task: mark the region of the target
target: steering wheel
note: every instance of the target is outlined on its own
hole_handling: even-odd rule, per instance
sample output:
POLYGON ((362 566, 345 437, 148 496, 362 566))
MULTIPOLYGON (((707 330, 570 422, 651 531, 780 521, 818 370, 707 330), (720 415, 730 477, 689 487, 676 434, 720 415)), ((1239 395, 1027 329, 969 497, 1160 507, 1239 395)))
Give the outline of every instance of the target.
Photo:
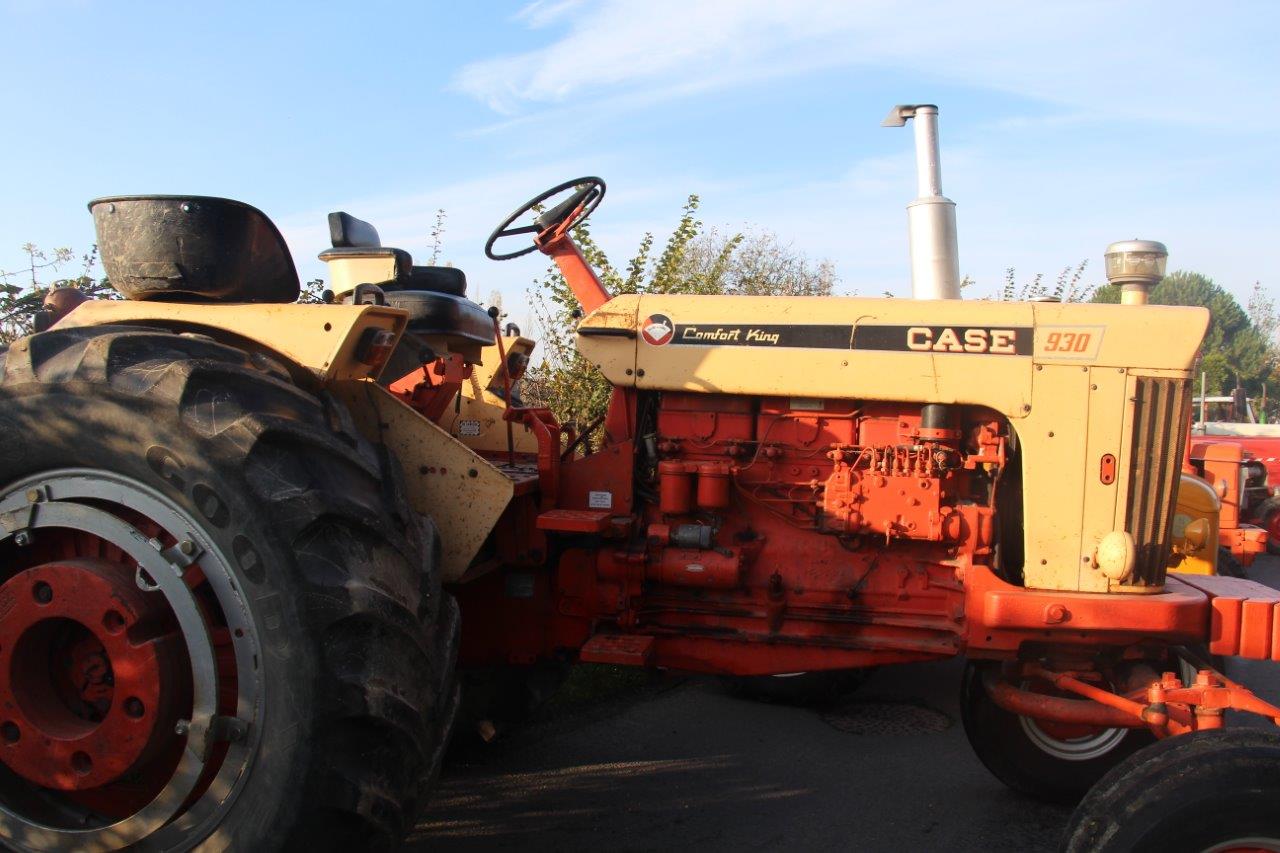
POLYGON ((606 188, 605 182, 601 178, 588 176, 567 181, 544 192, 522 205, 504 220, 490 235, 485 245, 485 255, 490 259, 500 261, 513 259, 535 251, 538 247, 536 242, 514 252, 496 253, 494 247, 497 241, 504 238, 529 234, 540 234, 552 230, 566 232, 586 219, 600 203, 605 194, 606 188), (576 190, 564 200, 538 215, 532 224, 512 227, 522 216, 535 211, 543 203, 557 195, 571 189, 576 190))

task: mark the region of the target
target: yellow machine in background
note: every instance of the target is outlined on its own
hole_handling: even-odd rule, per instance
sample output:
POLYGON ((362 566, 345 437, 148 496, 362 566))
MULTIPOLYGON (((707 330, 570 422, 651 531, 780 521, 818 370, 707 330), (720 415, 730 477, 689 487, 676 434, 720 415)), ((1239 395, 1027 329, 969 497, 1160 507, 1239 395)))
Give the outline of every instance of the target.
POLYGON ((1208 575, 1218 574, 1219 550, 1219 516, 1222 504, 1212 487, 1197 475, 1183 473, 1180 481, 1172 530, 1173 542, 1170 561, 1170 569, 1178 572, 1208 575))
POLYGON ((1172 530, 1173 544, 1170 560, 1170 569, 1178 572, 1207 575, 1218 574, 1242 577, 1257 555, 1264 553, 1267 547, 1266 529, 1242 522, 1241 515, 1247 471, 1243 451, 1239 445, 1230 443, 1196 442, 1190 447, 1189 456, 1194 473, 1184 471, 1180 481, 1172 530))

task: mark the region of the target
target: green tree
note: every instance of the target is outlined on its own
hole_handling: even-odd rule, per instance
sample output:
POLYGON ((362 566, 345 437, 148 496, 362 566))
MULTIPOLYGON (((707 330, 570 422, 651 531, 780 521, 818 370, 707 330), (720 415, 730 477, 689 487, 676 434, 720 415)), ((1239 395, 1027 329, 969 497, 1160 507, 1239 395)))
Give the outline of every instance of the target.
MULTIPOLYGON (((1212 395, 1226 394, 1238 386, 1243 387, 1250 396, 1260 395, 1263 383, 1274 370, 1274 349, 1232 295, 1203 274, 1178 270, 1168 275, 1150 291, 1149 300, 1152 304, 1208 307, 1211 318, 1201 351, 1201 370, 1205 373, 1207 392, 1212 395)), ((1120 289, 1114 285, 1106 285, 1097 290, 1092 301, 1102 303, 1120 303, 1120 289)))
MULTIPOLYGON (((1037 273, 1019 283, 1015 267, 1006 268, 1000 291, 976 298, 997 301, 1025 301, 1054 299, 1061 302, 1087 302, 1097 288, 1084 282, 1084 274, 1089 262, 1086 258, 1076 265, 1063 268, 1051 286, 1043 273, 1037 273)), ((979 283, 967 274, 960 283, 962 291, 977 288, 979 283)), ((886 291, 884 295, 892 297, 892 293, 886 291)), ((964 298, 971 298, 971 293, 964 298)))
POLYGON ((1018 284, 1015 267, 1006 268, 1003 284, 997 300, 1004 301, 1021 301, 1053 299, 1063 302, 1081 302, 1088 301, 1096 290, 1096 286, 1085 284, 1084 273, 1089 261, 1086 258, 1074 267, 1065 267, 1058 275, 1052 287, 1045 280, 1044 273, 1037 273, 1030 279, 1018 284))
POLYGON ((98 257, 96 245, 87 253, 78 256, 72 249, 63 247, 45 251, 30 242, 21 246, 28 259, 25 268, 13 271, 0 270, 0 343, 5 345, 18 338, 31 333, 37 312, 41 309, 45 296, 50 290, 60 287, 74 287, 95 298, 117 298, 106 278, 96 276, 98 257), (63 267, 79 263, 79 275, 59 277, 63 267))
MULTIPOLYGON (((594 240, 586 223, 573 230, 574 238, 610 295, 638 293, 806 296, 830 296, 836 283, 833 265, 827 261, 813 261, 768 231, 726 233, 706 228, 697 216, 700 198, 691 194, 684 204, 678 222, 656 255, 654 234, 644 234, 636 251, 621 268, 616 267, 594 240)), ((611 388, 601 373, 575 350, 575 331, 580 318, 579 305, 557 268, 552 264, 529 292, 531 309, 540 331, 541 363, 529 372, 523 388, 529 404, 549 407, 562 422, 574 421, 582 427, 604 413, 611 388)))

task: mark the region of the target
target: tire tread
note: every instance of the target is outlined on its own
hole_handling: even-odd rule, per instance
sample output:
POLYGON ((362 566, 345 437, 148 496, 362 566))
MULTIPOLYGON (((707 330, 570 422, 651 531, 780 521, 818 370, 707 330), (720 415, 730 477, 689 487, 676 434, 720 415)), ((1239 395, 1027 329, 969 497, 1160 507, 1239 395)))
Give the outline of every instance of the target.
POLYGON ((302 803, 291 825, 274 829, 273 847, 330 849, 349 840, 361 848, 392 849, 410 829, 437 772, 458 702, 453 664, 457 648, 457 606, 439 585, 435 528, 409 507, 398 462, 385 448, 375 447, 357 433, 349 412, 329 394, 310 394, 256 365, 249 353, 205 338, 145 328, 108 326, 50 330, 19 341, 0 359, 0 397, 34 393, 47 395, 112 396, 132 403, 140 418, 166 418, 210 448, 209 465, 240 470, 267 518, 293 550, 293 582, 303 590, 302 625, 296 626, 319 651, 316 678, 306 777, 297 780, 302 803), (337 547, 314 547, 339 540, 337 547))

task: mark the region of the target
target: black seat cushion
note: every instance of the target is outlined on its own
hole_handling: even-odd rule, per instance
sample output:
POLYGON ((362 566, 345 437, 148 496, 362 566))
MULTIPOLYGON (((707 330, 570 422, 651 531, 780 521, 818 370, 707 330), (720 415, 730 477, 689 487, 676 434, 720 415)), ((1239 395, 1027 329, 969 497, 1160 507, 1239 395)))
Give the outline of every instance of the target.
POLYGON ((466 276, 459 268, 435 266, 413 266, 411 256, 406 251, 381 246, 379 233, 372 224, 340 211, 329 213, 328 220, 332 249, 321 252, 320 259, 327 261, 344 257, 369 257, 371 251, 394 253, 396 260, 395 279, 387 282, 371 282, 379 285, 383 290, 422 291, 439 292, 461 297, 466 295, 466 276))
POLYGON ((405 310, 409 313, 408 331, 421 335, 441 335, 461 338, 482 345, 492 345, 494 341, 493 322, 485 310, 475 303, 462 297, 436 291, 418 290, 385 290, 387 306, 405 310))
POLYGON ((374 248, 381 247, 379 234, 373 225, 343 212, 330 212, 328 216, 331 244, 334 248, 374 248))
POLYGON ((409 276, 404 285, 404 290, 418 290, 439 292, 461 297, 466 295, 467 284, 464 272, 458 268, 435 266, 412 266, 409 276))

